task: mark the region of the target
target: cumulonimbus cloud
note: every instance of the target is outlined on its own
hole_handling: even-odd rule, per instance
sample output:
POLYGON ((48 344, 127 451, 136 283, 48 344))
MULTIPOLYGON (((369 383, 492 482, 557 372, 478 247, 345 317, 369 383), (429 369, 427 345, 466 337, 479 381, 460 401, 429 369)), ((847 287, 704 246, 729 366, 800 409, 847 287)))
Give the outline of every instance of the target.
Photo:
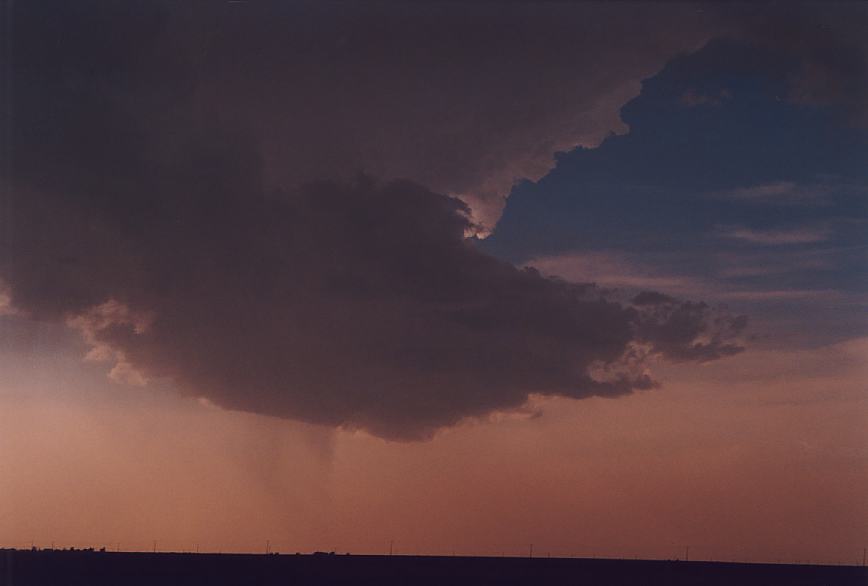
POLYGON ((465 236, 497 216, 497 203, 517 178, 536 178, 548 171, 557 150, 596 144, 611 132, 625 131, 617 111, 671 55, 700 46, 719 26, 693 9, 655 6, 653 20, 601 5, 509 3, 493 14, 487 4, 341 5, 347 13, 313 2, 264 10, 252 2, 212 9, 152 4, 136 7, 82 1, 61 6, 16 5, 6 110, 12 113, 8 159, 4 167, 0 272, 14 308, 40 319, 66 320, 83 331, 98 357, 115 361, 115 375, 129 379, 170 378, 183 391, 231 408, 363 429, 386 437, 417 439, 462 419, 520 406, 531 392, 576 397, 620 394, 656 385, 643 364, 649 354, 677 360, 705 361, 737 352, 743 321, 698 303, 651 296, 621 302, 597 287, 548 279, 483 254, 465 236), (360 169, 385 178, 384 182, 352 177, 360 169))
MULTIPOLYGON (((185 393, 203 396, 224 407, 370 431, 387 438, 418 439, 463 419, 522 406, 531 393, 577 397, 618 395, 656 386, 643 363, 652 354, 676 360, 711 360, 740 351, 736 339, 744 323, 703 305, 645 293, 630 304, 613 300, 597 287, 554 280, 483 254, 465 236, 470 226, 466 204, 407 181, 379 185, 363 177, 353 185, 319 183, 279 197, 254 197, 225 181, 209 189, 188 185, 189 191, 126 204, 138 214, 147 209, 146 219, 129 226, 97 209, 59 214, 42 230, 18 234, 16 249, 30 251, 1 267, 12 283, 13 304, 37 315, 63 315, 84 332, 97 357, 115 362, 114 374, 137 382, 159 377, 172 380, 185 393)), ((26 223, 37 225, 38 208, 26 223)))

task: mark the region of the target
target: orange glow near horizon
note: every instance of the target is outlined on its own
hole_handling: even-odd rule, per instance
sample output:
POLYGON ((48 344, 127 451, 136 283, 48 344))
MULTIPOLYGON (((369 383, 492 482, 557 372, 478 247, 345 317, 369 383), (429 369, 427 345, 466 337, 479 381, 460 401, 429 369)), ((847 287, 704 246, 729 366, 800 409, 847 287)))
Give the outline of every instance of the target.
POLYGON ((787 352, 757 351, 699 369, 665 368, 665 388, 620 399, 537 400, 542 417, 500 417, 488 422, 468 422, 425 443, 390 443, 364 434, 330 430, 277 419, 220 410, 168 395, 146 405, 132 406, 109 402, 98 407, 60 398, 3 399, 0 414, 0 541, 4 546, 117 547, 128 550, 159 550, 263 551, 267 539, 280 552, 328 550, 383 554, 392 539, 397 553, 488 555, 524 555, 530 542, 541 555, 570 556, 676 558, 690 545, 691 558, 857 563, 868 528, 868 432, 865 427, 868 406, 863 390, 866 340, 816 350, 787 352))

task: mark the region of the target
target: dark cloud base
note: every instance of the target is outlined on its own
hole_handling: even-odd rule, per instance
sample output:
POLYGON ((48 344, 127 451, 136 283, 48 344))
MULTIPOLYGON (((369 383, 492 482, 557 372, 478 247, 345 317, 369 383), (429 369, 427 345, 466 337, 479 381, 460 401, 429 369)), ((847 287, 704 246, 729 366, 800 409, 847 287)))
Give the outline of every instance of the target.
POLYGON ((117 361, 116 374, 170 379, 184 392, 229 408, 367 430, 392 439, 421 439, 464 418, 522 406, 530 392, 571 397, 614 396, 656 386, 642 365, 644 356, 657 353, 674 360, 710 360, 741 350, 731 340, 745 324, 703 306, 648 293, 630 303, 618 303, 593 285, 577 285, 546 278, 481 253, 464 235, 471 227, 465 204, 409 182, 392 182, 381 186, 364 177, 354 184, 317 183, 297 192, 266 197, 224 188, 220 198, 210 189, 188 201, 177 193, 133 206, 160 209, 138 224, 125 224, 104 208, 85 209, 69 200, 63 213, 43 214, 46 201, 38 196, 20 204, 16 225, 31 229, 16 231, 15 253, 2 266, 15 306, 40 319, 70 319, 105 358, 117 361))

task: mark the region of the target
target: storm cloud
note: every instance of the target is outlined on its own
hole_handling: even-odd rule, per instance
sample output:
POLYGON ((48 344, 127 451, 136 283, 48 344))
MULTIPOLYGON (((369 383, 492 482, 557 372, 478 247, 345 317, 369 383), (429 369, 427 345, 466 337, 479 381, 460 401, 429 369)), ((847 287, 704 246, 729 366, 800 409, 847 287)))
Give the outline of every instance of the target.
POLYGON ((4 154, 0 272, 14 309, 35 319, 67 321, 94 347, 91 357, 112 362, 115 376, 135 383, 167 378, 182 392, 231 408, 368 431, 392 439, 420 439, 463 419, 521 406, 532 393, 573 397, 615 396, 658 385, 646 367, 648 357, 701 362, 737 353, 745 320, 702 304, 648 292, 629 301, 617 292, 543 277, 480 252, 469 235, 491 228, 514 181, 547 174, 558 151, 595 146, 612 132, 627 132, 618 110, 676 53, 695 50, 716 34, 736 27, 730 21, 683 5, 636 7, 647 16, 599 5, 505 3, 494 12, 487 3, 327 4, 140 5, 78 2, 67 6, 15 6, 5 110, 12 113, 4 154))
MULTIPOLYGON (((676 359, 709 360, 741 349, 732 341, 744 325, 702 306, 647 295, 635 305, 614 301, 593 285, 576 285, 545 278, 530 269, 522 270, 477 251, 465 235, 470 226, 466 204, 405 181, 379 185, 364 177, 349 186, 323 182, 276 198, 239 191, 229 179, 134 205, 156 210, 134 226, 97 211, 57 214, 40 229, 19 233, 15 249, 29 251, 2 267, 12 286, 12 303, 36 316, 64 316, 95 347, 91 357, 113 361, 115 376, 135 383, 158 377, 172 380, 184 393, 205 397, 220 406, 351 428, 359 427, 389 438, 418 439, 465 418, 522 406, 531 392, 580 398, 593 395, 613 396, 656 385, 639 362, 648 353, 676 359)), ((38 226, 38 207, 25 225, 38 226)))
POLYGON ((555 153, 580 146, 595 147, 610 134, 628 131, 618 114, 622 105, 638 94, 642 80, 658 71, 672 55, 697 49, 722 28, 717 18, 684 6, 636 6, 627 12, 614 5, 565 3, 361 2, 125 3, 85 2, 17 5, 8 12, 14 36, 11 45, 17 174, 38 175, 29 165, 62 165, 52 175, 64 183, 77 166, 118 163, 132 142, 155 141, 168 153, 177 148, 179 127, 197 124, 251 137, 263 159, 262 181, 272 188, 287 188, 326 178, 348 180, 361 171, 386 179, 408 178, 469 203, 478 222, 493 227, 504 201, 515 181, 540 178, 553 167, 555 153))

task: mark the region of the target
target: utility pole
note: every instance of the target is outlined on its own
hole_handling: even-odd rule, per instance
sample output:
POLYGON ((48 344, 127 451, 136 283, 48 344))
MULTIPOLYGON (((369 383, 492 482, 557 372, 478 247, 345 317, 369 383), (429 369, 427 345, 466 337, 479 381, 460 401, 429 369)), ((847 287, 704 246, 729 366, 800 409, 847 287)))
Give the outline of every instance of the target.
POLYGON ((157 542, 155 539, 153 542, 153 553, 156 553, 157 542))
POLYGON ((868 548, 863 547, 862 566, 865 567, 866 565, 866 549, 868 549, 868 548))
POLYGON ((392 556, 393 554, 393 547, 394 541, 392 540, 390 540, 389 547, 389 556, 392 556))
POLYGON ((269 554, 270 548, 270 540, 266 540, 266 546, 265 551, 266 555, 269 554))
POLYGON ((685 561, 689 561, 689 546, 686 546, 685 549, 685 561))
POLYGON ((533 559, 533 545, 532 542, 529 546, 529 558, 533 559))

